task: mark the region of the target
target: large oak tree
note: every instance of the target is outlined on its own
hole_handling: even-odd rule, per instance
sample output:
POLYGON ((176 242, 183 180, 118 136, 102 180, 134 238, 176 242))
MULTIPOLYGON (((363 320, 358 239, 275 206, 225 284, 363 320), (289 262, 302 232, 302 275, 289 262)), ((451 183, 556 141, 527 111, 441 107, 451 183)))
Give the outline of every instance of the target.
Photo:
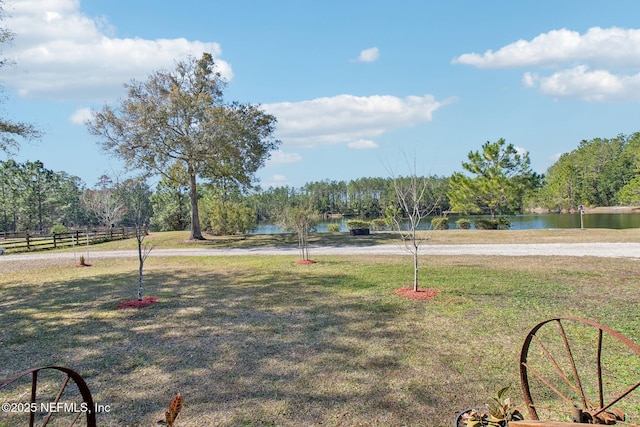
MULTIPOLYGON (((5 117, 0 117, 0 150, 10 155, 20 147, 15 137, 19 137, 28 140, 36 139, 41 137, 41 132, 32 125, 25 123, 15 122, 5 117)), ((0 27, 0 46, 13 40, 13 33, 8 29, 0 27)), ((4 20, 4 1, 0 0, 0 21, 4 20)), ((4 67, 12 62, 4 58, 0 58, 0 68, 4 67)), ((4 90, 0 85, 0 91, 4 90)))
POLYGON ((191 208, 191 239, 203 239, 198 211, 197 178, 209 179, 212 183, 223 182, 227 185, 231 182, 240 187, 247 188, 252 184, 256 172, 264 163, 280 142, 272 137, 276 121, 274 116, 267 114, 255 105, 223 102, 223 89, 226 82, 215 69, 214 59, 206 52, 200 59, 192 58, 177 63, 174 72, 156 71, 143 83, 134 81, 127 85, 128 97, 114 105, 105 105, 101 112, 94 111, 92 118, 86 123, 90 132, 101 138, 102 148, 125 161, 127 167, 155 171, 171 179, 169 172, 179 165, 185 172, 184 181, 188 183, 191 208))

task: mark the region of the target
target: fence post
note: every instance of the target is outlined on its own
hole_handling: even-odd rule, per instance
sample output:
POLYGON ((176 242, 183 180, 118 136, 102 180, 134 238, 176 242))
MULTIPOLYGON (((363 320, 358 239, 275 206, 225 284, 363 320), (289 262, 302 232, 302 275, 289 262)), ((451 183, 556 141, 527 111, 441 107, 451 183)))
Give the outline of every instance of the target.
POLYGON ((56 233, 53 233, 53 246, 55 250, 57 247, 56 237, 56 233))
POLYGON ((26 234, 25 232, 26 240, 27 248, 28 250, 32 249, 30 247, 30 237, 28 231, 26 234))

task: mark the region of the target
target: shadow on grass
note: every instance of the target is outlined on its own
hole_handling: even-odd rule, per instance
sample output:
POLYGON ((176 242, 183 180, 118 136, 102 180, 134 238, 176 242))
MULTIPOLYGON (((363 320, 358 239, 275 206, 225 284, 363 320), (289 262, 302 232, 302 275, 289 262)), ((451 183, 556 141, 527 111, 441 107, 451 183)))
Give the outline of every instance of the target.
MULTIPOLYGON (((276 234, 225 236, 218 236, 206 235, 206 240, 194 241, 182 241, 179 245, 182 247, 195 247, 202 246, 207 247, 244 248, 248 247, 257 248, 265 248, 285 246, 290 247, 297 247, 298 243, 297 235, 294 233, 282 233, 276 234)), ((309 243, 313 246, 323 246, 327 247, 338 246, 370 246, 391 243, 401 243, 400 237, 395 232, 373 232, 372 234, 363 236, 350 236, 349 233, 311 233, 309 237, 309 243)))
MULTIPOLYGON (((30 367, 53 364, 71 367, 85 377, 97 403, 111 406, 111 412, 98 414, 98 425, 154 425, 175 393, 182 393, 185 403, 179 426, 326 425, 449 426, 456 412, 485 401, 499 389, 512 384, 513 398, 518 401, 518 354, 525 336, 536 320, 562 314, 595 319, 635 336, 638 316, 637 263, 626 260, 573 259, 566 261, 543 259, 504 260, 493 257, 423 259, 424 283, 443 291, 429 303, 406 300, 393 294, 403 280, 410 280, 412 271, 404 258, 322 257, 317 265, 295 266, 296 257, 150 258, 145 269, 144 295, 159 297, 159 303, 141 309, 115 310, 117 302, 136 298, 135 260, 102 260, 89 270, 57 265, 16 264, 14 279, 4 275, 0 284, 0 379, 30 367)), ((0 401, 26 401, 23 395, 2 392, 0 401)))
POLYGON ((147 294, 160 298, 158 303, 142 309, 114 310, 117 302, 135 297, 134 275, 125 272, 40 284, 25 284, 3 288, 0 339, 1 379, 26 368, 52 364, 70 367, 85 377, 96 402, 110 406, 111 412, 98 414, 99 425, 149 425, 161 418, 165 407, 176 392, 181 392, 186 402, 180 425, 309 425, 317 423, 347 425, 424 425, 425 416, 437 416, 443 407, 455 413, 449 389, 456 382, 464 389, 463 378, 449 378, 447 383, 435 383, 425 376, 432 367, 416 363, 403 328, 394 325, 406 302, 397 298, 341 292, 354 278, 340 274, 316 274, 313 270, 224 267, 222 263, 214 267, 190 269, 173 260, 175 267, 146 272, 147 294))

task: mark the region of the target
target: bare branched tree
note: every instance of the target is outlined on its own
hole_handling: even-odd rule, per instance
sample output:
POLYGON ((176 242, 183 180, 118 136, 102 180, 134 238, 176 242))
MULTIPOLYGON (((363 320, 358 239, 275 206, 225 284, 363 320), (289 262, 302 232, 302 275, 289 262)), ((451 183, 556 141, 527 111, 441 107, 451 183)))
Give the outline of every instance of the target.
POLYGON ((138 290, 137 297, 138 301, 142 301, 143 281, 143 270, 144 264, 147 258, 155 246, 144 242, 145 238, 148 234, 146 224, 136 224, 135 227, 136 233, 136 237, 138 249, 139 266, 138 273, 138 290))
POLYGON ((82 197, 82 201, 85 205, 96 217, 101 224, 107 227, 119 224, 123 219, 127 211, 126 203, 118 194, 109 176, 103 174, 97 184, 95 190, 87 189, 82 197))
POLYGON ((440 203, 440 196, 434 197, 432 178, 417 175, 415 159, 412 166, 407 162, 411 173, 406 177, 399 177, 391 173, 395 197, 395 201, 387 208, 386 217, 393 229, 397 231, 402 239, 404 247, 413 257, 414 276, 413 285, 414 291, 418 292, 419 278, 419 254, 422 243, 429 239, 433 230, 430 226, 425 232, 418 233, 419 227, 424 218, 435 213, 440 203))
POLYGON ((145 261, 155 246, 154 245, 144 241, 148 234, 148 225, 153 212, 151 202, 149 197, 151 193, 144 176, 128 179, 118 186, 118 197, 125 202, 128 210, 127 214, 126 223, 134 225, 137 244, 139 264, 138 273, 138 290, 137 297, 138 301, 142 301, 143 281, 143 269, 145 261))

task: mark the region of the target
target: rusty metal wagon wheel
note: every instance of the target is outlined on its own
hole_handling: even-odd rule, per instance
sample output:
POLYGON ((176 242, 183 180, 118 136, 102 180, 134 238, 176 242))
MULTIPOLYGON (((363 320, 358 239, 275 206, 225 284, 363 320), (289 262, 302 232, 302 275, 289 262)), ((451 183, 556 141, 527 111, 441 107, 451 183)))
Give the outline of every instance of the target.
POLYGON ((81 426, 96 427, 95 407, 91 393, 84 379, 76 372, 66 367, 54 366, 46 366, 26 370, 5 380, 0 383, 0 391, 8 389, 9 384, 19 388, 26 378, 31 375, 29 400, 21 398, 22 394, 17 393, 15 401, 3 397, 3 409, 4 415, 12 415, 16 417, 29 417, 29 427, 39 426, 56 425, 81 426), (50 398, 42 393, 38 393, 43 379, 49 382, 57 382, 61 379, 62 383, 57 390, 57 394, 50 398), (71 386, 72 382, 76 385, 77 389, 71 386))
POLYGON ((525 403, 531 420, 570 421, 581 423, 640 425, 640 393, 631 393, 640 386, 640 346, 615 330, 589 320, 573 318, 552 318, 537 324, 528 334, 523 345, 520 357, 520 374, 525 403))

